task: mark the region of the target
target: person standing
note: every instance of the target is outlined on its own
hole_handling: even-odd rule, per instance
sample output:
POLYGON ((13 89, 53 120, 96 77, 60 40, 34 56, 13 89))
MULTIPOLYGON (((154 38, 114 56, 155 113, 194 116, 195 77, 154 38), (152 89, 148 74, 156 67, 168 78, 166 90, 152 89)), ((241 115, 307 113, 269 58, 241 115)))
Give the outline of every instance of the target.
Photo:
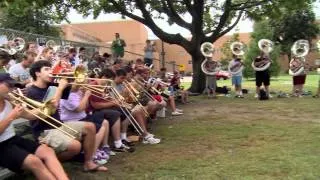
POLYGON ((153 52, 155 52, 155 48, 153 44, 152 45, 150 40, 146 40, 146 46, 144 48, 145 55, 144 56, 144 63, 145 65, 150 67, 153 63, 153 52))
MULTIPOLYGON (((243 98, 242 89, 242 71, 244 70, 240 70, 240 71, 234 74, 232 74, 232 85, 236 86, 235 87, 236 98, 243 98)), ((242 60, 235 55, 233 55, 233 60, 230 62, 231 64, 230 70, 232 70, 236 68, 241 68, 238 66, 242 66, 243 64, 242 60)))
POLYGON ((124 40, 120 38, 120 34, 119 33, 115 33, 115 38, 117 39, 113 40, 112 45, 112 50, 113 58, 118 58, 120 57, 121 59, 124 55, 124 47, 126 47, 126 44, 124 40))

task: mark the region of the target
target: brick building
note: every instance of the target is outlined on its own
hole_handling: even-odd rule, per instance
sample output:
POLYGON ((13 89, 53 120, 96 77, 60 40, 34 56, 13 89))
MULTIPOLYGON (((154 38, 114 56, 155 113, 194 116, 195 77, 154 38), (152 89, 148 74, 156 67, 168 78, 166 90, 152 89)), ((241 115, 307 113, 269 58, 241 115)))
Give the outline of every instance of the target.
MULTIPOLYGON (((120 36, 126 41, 127 47, 124 49, 135 54, 126 53, 124 59, 127 60, 134 60, 138 58, 144 58, 136 54, 144 55, 143 49, 148 36, 147 28, 143 24, 130 20, 119 20, 121 21, 102 22, 80 23, 75 24, 61 25, 65 38, 69 40, 95 43, 104 47, 99 49, 100 53, 106 52, 111 53, 110 50, 111 43, 114 38, 114 33, 120 33, 120 36)), ((163 49, 165 53, 165 58, 166 62, 170 62, 174 61, 176 65, 183 65, 186 72, 192 72, 191 56, 180 46, 163 43, 163 49)), ((219 50, 225 42, 231 38, 231 35, 226 35, 218 39, 214 44, 216 49, 218 49, 214 55, 214 59, 220 60, 222 54, 219 50)), ((161 59, 162 45, 161 40, 153 40, 157 51, 153 54, 156 59, 161 59)), ((314 66, 314 61, 320 58, 320 54, 312 50, 307 57, 309 64, 314 66)), ((283 71, 288 70, 288 58, 282 55, 279 59, 283 71)), ((250 42, 250 33, 239 33, 239 40, 247 44, 250 42)), ((157 70, 160 66, 160 61, 153 61, 157 70)), ((170 70, 172 69, 172 65, 168 64, 165 66, 170 70)), ((313 43, 320 39, 319 36, 313 43)))

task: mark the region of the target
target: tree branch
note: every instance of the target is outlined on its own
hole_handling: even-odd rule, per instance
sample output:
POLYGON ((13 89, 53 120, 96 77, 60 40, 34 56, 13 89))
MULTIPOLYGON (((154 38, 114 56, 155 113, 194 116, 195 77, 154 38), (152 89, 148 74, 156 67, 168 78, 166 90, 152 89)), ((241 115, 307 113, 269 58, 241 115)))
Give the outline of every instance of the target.
POLYGON ((217 33, 214 37, 213 34, 209 37, 206 37, 205 40, 207 42, 213 42, 215 41, 230 31, 238 24, 244 12, 245 11, 241 11, 238 16, 236 20, 232 25, 228 27, 224 30, 218 34, 217 33))
POLYGON ((225 10, 221 17, 218 25, 214 31, 213 32, 213 33, 210 38, 212 38, 219 35, 220 32, 223 27, 228 19, 231 11, 230 8, 230 7, 232 4, 231 0, 226 0, 225 4, 224 6, 225 10))
POLYGON ((173 1, 167 0, 161 0, 161 1, 163 5, 163 9, 170 19, 174 22, 180 26, 185 28, 189 30, 190 32, 192 28, 192 27, 190 23, 188 23, 182 19, 178 13, 176 11, 172 2, 173 1))
POLYGON ((192 8, 191 1, 189 0, 183 0, 184 4, 186 5, 187 9, 190 14, 191 16, 193 12, 192 13, 192 8))
POLYGON ((263 0, 256 2, 257 1, 252 2, 249 2, 249 0, 247 2, 243 3, 236 4, 231 6, 231 9, 234 10, 242 10, 250 8, 263 4, 270 2, 272 2, 272 0, 263 0))

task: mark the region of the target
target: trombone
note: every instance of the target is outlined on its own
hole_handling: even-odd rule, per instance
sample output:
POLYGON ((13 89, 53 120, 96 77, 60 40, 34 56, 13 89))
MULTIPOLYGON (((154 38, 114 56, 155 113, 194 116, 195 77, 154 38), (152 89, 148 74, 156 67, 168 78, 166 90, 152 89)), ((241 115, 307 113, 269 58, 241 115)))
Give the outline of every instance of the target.
POLYGON ((138 106, 139 104, 142 108, 146 117, 149 117, 150 116, 146 109, 142 105, 139 101, 137 97, 134 93, 134 92, 138 93, 137 96, 138 95, 140 94, 135 89, 135 91, 131 89, 130 88, 127 82, 128 81, 124 81, 123 83, 125 88, 126 88, 129 94, 129 97, 130 95, 137 104, 138 102, 138 106))
POLYGON ((73 135, 65 130, 62 129, 48 120, 47 120, 41 116, 44 116, 64 127, 72 131, 76 134, 78 134, 80 133, 62 122, 50 116, 50 106, 48 106, 48 103, 41 103, 26 97, 25 96, 15 92, 10 92, 12 93, 8 93, 9 97, 13 100, 10 101, 15 105, 22 104, 25 106, 26 106, 25 111, 31 114, 37 118, 63 133, 69 137, 73 139, 76 139, 76 136, 73 135), (37 112, 41 114, 41 115, 36 114, 27 108, 35 109, 37 112), (44 113, 43 111, 44 109, 44 113))

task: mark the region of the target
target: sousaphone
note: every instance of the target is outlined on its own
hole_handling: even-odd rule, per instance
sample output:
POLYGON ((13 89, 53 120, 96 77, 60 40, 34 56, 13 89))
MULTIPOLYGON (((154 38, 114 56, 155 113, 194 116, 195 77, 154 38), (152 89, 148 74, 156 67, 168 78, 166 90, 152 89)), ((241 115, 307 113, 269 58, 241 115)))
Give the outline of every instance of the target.
POLYGON ((211 75, 211 76, 215 75, 219 70, 220 72, 221 67, 220 63, 216 61, 212 60, 212 57, 214 53, 215 49, 213 44, 209 42, 206 42, 201 45, 200 50, 203 55, 205 58, 206 59, 202 62, 201 67, 202 71, 207 75, 211 75))
POLYGON ((13 40, 7 42, 7 44, 0 45, 3 47, 1 48, 0 49, 1 50, 6 52, 10 55, 13 55, 17 53, 18 52, 24 51, 23 50, 25 46, 25 40, 22 38, 18 37, 13 40))
POLYGON ((263 71, 269 68, 271 64, 271 60, 269 58, 269 54, 273 51, 274 45, 274 44, 271 40, 267 39, 261 39, 260 41, 259 39, 258 45, 259 49, 265 54, 263 55, 265 56, 254 59, 251 65, 254 70, 257 71, 263 71), (260 61, 264 62, 261 65, 260 61))
POLYGON ((305 69, 304 64, 305 66, 305 60, 306 62, 305 56, 307 56, 309 52, 310 48, 310 46, 308 40, 304 40, 302 39, 297 41, 292 45, 291 52, 293 57, 290 61, 289 66, 289 74, 293 76, 297 76, 303 73, 305 69))
MULTIPOLYGON (((230 48, 232 52, 235 56, 243 56, 245 52, 244 51, 244 44, 240 42, 233 42, 230 46, 230 48)), ((232 75, 240 73, 244 68, 243 64, 240 62, 236 62, 230 61, 228 66, 228 70, 232 75)))

